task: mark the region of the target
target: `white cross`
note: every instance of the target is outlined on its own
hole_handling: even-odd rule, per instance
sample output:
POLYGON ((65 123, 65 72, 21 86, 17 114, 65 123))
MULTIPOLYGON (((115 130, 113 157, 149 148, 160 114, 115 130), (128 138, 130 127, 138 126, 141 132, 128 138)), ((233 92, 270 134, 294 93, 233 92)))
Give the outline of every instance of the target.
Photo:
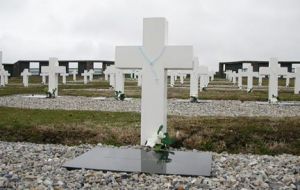
POLYGON ((29 69, 24 69, 22 73, 21 72, 21 76, 23 76, 23 83, 24 87, 28 87, 28 82, 29 76, 33 75, 27 70, 29 69))
POLYGON ((295 73, 292 73, 288 72, 286 76, 283 77, 286 78, 286 87, 289 87, 290 79, 295 77, 295 73))
POLYGON ((227 70, 224 72, 226 76, 225 78, 228 80, 232 80, 230 78, 230 76, 232 73, 232 71, 231 70, 227 70))
POLYGON ((259 74, 262 75, 268 75, 269 77, 269 86, 268 99, 270 103, 276 103, 278 100, 278 76, 281 75, 286 75, 287 73, 287 68, 281 68, 276 58, 271 58, 269 62, 269 67, 260 67, 259 70, 259 74))
POLYGON ((8 77, 12 75, 7 71, 5 69, 4 72, 5 70, 4 74, 5 84, 8 84, 8 77))
POLYGON ((136 70, 134 71, 135 73, 135 79, 137 79, 137 85, 140 86, 142 85, 142 79, 141 70, 136 70))
POLYGON ((231 76, 231 80, 234 85, 236 84, 237 72, 236 71, 232 71, 231 75, 229 76, 231 76))
POLYGON ((295 82, 294 93, 296 94, 300 94, 300 67, 296 67, 298 68, 295 68, 295 82))
POLYGON ((40 76, 42 76, 42 84, 46 84, 46 77, 49 75, 46 73, 40 73, 40 76))
POLYGON ((6 71, 4 70, 5 69, 0 67, 0 86, 3 86, 4 88, 5 84, 5 79, 6 71))
POLYGON ((253 72, 253 66, 249 65, 247 65, 246 70, 247 71, 238 70, 242 72, 237 74, 239 75, 236 76, 240 77, 238 79, 238 85, 241 90, 242 87, 242 78, 243 76, 247 77, 247 89, 248 93, 253 87, 253 77, 258 77, 258 73, 257 72, 253 72))
POLYGON ((117 46, 116 49, 116 58, 115 56, 116 67, 122 69, 142 69, 142 74, 143 78, 142 83, 141 117, 141 144, 144 145, 149 138, 156 134, 160 125, 164 125, 163 132, 167 129, 167 69, 192 69, 193 54, 193 50, 192 46, 166 46, 167 38, 167 22, 165 18, 145 18, 143 22, 143 46, 117 46))
POLYGON ((237 75, 238 81, 238 88, 241 89, 242 89, 242 83, 243 73, 242 69, 238 69, 237 75))
POLYGON ((71 73, 73 77, 73 81, 76 81, 76 75, 79 73, 75 70, 74 69, 71 73))
POLYGON ((87 84, 88 82, 88 76, 90 76, 90 74, 87 70, 83 70, 85 71, 80 75, 84 77, 84 84, 87 84))
POLYGON ((180 79, 180 84, 183 85, 184 83, 184 78, 186 75, 187 74, 181 72, 179 73, 180 79))
POLYGON ((115 88, 116 86, 115 77, 116 79, 115 75, 116 71, 115 65, 110 65, 112 66, 107 67, 105 71, 104 70, 105 75, 105 79, 106 78, 108 79, 109 77, 109 82, 111 87, 115 88))
POLYGON ((41 72, 43 73, 47 73, 48 75, 48 92, 51 93, 55 92, 55 98, 58 94, 58 75, 61 73, 65 73, 66 71, 66 67, 62 66, 59 66, 59 63, 57 58, 52 57, 50 58, 49 59, 49 66, 44 66, 41 68, 41 72))
POLYGON ((177 77, 177 72, 174 70, 168 70, 167 72, 167 76, 170 76, 170 86, 173 87, 175 86, 175 82, 177 77))
POLYGON ((201 71, 199 67, 199 62, 198 57, 194 57, 193 62, 193 69, 191 73, 190 74, 190 95, 191 97, 195 97, 198 98, 198 92, 199 76, 199 72, 201 71))
POLYGON ((89 73, 89 81, 93 81, 93 77, 94 73, 95 73, 93 69, 90 69, 88 73, 89 73))
POLYGON ((70 75, 67 73, 61 73, 60 76, 62 76, 62 84, 66 84, 66 77, 70 75))
POLYGON ((198 73, 200 77, 200 85, 199 83, 200 87, 200 92, 202 92, 204 88, 208 86, 209 80, 208 71, 208 67, 204 66, 199 66, 199 71, 198 73))
POLYGON ((260 75, 259 73, 258 78, 258 86, 262 86, 262 79, 266 77, 264 75, 260 75))

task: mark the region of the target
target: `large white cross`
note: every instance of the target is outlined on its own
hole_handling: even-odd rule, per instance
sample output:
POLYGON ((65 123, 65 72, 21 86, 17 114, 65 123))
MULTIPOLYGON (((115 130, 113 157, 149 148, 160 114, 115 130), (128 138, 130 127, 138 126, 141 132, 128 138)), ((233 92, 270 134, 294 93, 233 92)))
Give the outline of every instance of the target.
POLYGON ((269 85, 268 100, 272 103, 276 103, 278 100, 278 76, 287 74, 287 68, 281 68, 276 58, 271 58, 269 62, 269 67, 260 67, 259 70, 259 74, 262 75, 268 75, 269 77, 269 85))
POLYGON ((21 74, 22 78, 23 76, 23 83, 24 87, 28 87, 28 82, 29 76, 33 75, 27 70, 29 69, 24 69, 22 73, 21 74))
POLYGON ((167 22, 165 18, 145 18, 143 21, 143 46, 117 46, 116 49, 116 58, 115 56, 116 67, 122 69, 142 69, 142 74, 143 78, 142 83, 141 118, 141 144, 144 145, 149 138, 156 134, 160 125, 163 125, 163 131, 166 131, 167 127, 167 69, 192 69, 193 53, 193 46, 166 46, 167 38, 167 22))
POLYGON ((53 93, 54 90, 55 92, 55 98, 58 94, 58 75, 62 73, 66 73, 66 67, 62 66, 59 66, 59 63, 57 58, 52 57, 50 58, 49 59, 49 66, 44 66, 41 68, 41 72, 43 73, 47 73, 48 75, 48 92, 53 93))

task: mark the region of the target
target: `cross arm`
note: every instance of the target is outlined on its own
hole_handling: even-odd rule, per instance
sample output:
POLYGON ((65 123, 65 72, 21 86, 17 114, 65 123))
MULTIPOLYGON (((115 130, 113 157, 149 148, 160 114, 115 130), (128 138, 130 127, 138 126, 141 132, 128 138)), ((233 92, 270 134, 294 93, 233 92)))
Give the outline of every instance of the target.
POLYGON ((115 64, 117 68, 126 69, 140 69, 142 68, 142 64, 145 62, 144 58, 141 53, 138 46, 117 46, 115 52, 115 64))
POLYGON ((165 52, 164 53, 160 61, 163 62, 164 65, 166 69, 183 69, 181 70, 189 69, 193 69, 193 57, 194 59, 193 52, 193 47, 191 46, 166 46, 165 52))

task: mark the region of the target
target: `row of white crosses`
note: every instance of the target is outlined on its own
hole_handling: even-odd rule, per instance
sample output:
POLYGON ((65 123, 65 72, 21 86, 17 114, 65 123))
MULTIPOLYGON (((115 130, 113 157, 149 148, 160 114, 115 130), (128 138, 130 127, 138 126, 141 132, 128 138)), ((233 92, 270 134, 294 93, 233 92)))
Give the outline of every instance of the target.
MULTIPOLYGON (((67 80, 66 82, 66 77, 70 75, 67 73, 61 73, 60 75, 62 78, 62 84, 66 84, 67 80)), ((42 84, 46 84, 46 77, 49 75, 46 73, 41 72, 40 75, 41 77, 42 75, 42 84)), ((79 73, 75 70, 74 69, 71 73, 73 77, 73 81, 76 81, 76 75, 79 73)))
MULTIPOLYGON (((193 53, 193 46, 166 46, 167 38, 167 22, 165 18, 145 18, 143 22, 143 46, 116 46, 116 56, 115 58, 116 68, 121 69, 142 69, 142 87, 141 110, 141 144, 143 145, 150 140, 153 135, 156 135, 159 126, 163 125, 163 132, 165 132, 167 128, 167 70, 172 69, 177 69, 181 70, 186 69, 192 69, 193 53)), ((123 78, 124 76, 117 73, 117 77, 123 78)))
POLYGON ((4 69, 4 67, 2 63, 2 53, 0 50, 0 86, 4 86, 3 87, 8 84, 8 78, 10 75, 10 73, 4 69))
MULTIPOLYGON (((84 72, 80 75, 84 77, 84 84, 87 84, 90 80, 90 82, 93 81, 94 70, 92 69, 88 70, 90 71, 84 70, 84 72)), ((73 76, 74 78, 74 75, 73 76)))

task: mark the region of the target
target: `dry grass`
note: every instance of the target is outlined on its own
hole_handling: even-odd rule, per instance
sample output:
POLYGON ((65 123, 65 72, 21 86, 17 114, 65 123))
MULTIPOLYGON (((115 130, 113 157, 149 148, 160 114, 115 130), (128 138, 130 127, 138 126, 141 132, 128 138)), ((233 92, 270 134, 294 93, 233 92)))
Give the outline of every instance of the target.
MULTIPOLYGON (((130 145, 139 144, 140 135, 140 115, 136 113, 103 112, 83 111, 43 110, 30 110, 0 107, 0 113, 1 117, 0 124, 0 140, 5 141, 24 141, 38 143, 54 143, 70 145, 85 143, 89 143, 93 144, 100 143, 115 145, 130 145)), ((177 137, 176 147, 184 146, 189 149, 194 149, 221 152, 225 151, 231 153, 244 153, 267 154, 272 155, 286 153, 300 155, 300 121, 299 117, 284 118, 246 117, 186 117, 170 116, 168 119, 168 131, 172 137, 177 137)))

